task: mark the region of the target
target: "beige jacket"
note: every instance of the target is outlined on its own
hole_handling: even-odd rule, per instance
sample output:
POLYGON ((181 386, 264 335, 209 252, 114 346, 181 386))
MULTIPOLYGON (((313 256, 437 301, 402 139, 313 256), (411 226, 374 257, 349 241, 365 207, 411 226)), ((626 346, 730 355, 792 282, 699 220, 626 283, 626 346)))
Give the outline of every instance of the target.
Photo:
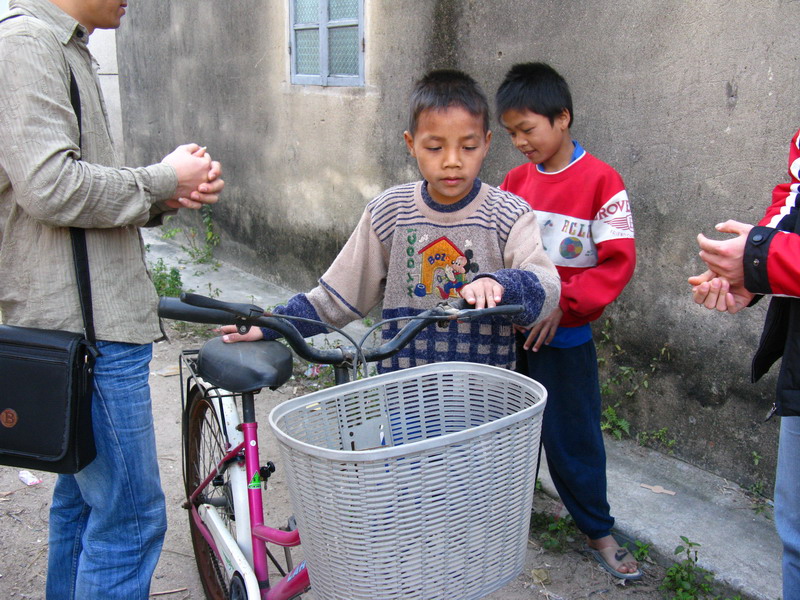
POLYGON ((178 185, 174 169, 163 163, 135 169, 121 168, 110 137, 108 121, 96 71, 96 64, 87 47, 87 30, 47 0, 11 0, 11 12, 24 15, 0 23, 0 204, 8 211, 0 251, 0 309, 4 323, 36 327, 82 331, 82 325, 68 227, 86 228, 97 339, 134 343, 148 343, 161 336, 157 314, 157 296, 147 271, 139 227, 158 223, 166 208, 162 202, 170 198, 178 185), (82 135, 69 98, 70 67, 75 76, 81 95, 82 135))

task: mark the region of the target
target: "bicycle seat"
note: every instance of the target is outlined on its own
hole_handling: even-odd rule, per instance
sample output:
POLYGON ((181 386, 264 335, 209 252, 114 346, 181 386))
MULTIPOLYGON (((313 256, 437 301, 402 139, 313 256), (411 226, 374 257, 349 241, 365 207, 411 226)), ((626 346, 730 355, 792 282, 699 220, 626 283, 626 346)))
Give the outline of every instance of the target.
POLYGON ((234 393, 255 392, 265 387, 276 389, 288 380, 292 374, 292 354, 287 347, 275 341, 240 342, 227 344, 222 341, 222 337, 215 337, 206 342, 199 351, 196 368, 198 375, 213 385, 234 393))

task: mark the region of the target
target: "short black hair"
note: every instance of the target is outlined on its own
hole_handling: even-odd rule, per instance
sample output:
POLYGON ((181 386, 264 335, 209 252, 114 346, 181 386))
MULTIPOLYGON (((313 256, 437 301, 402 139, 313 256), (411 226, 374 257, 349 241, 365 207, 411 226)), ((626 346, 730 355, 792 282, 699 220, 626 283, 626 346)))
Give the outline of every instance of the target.
POLYGON ((507 73, 496 94, 496 106, 498 121, 507 110, 528 110, 534 113, 547 117, 552 125, 557 117, 566 109, 569 113, 569 127, 573 121, 573 107, 571 94, 567 82, 557 71, 547 64, 539 62, 515 64, 507 73))
POLYGON ((444 69, 432 71, 416 82, 410 98, 409 132, 414 135, 422 112, 429 109, 442 110, 452 107, 461 107, 474 116, 479 117, 483 119, 485 134, 489 129, 489 110, 487 98, 475 80, 468 75, 458 70, 444 69))

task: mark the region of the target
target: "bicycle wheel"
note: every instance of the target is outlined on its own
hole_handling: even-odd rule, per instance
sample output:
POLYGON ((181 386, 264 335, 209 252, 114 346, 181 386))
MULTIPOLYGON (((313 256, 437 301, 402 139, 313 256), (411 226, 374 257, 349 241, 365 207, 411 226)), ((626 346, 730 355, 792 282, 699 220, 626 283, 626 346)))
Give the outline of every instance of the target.
MULTIPOLYGON (((188 412, 185 416, 184 432, 185 446, 185 468, 184 477, 187 499, 224 456, 227 445, 227 440, 216 413, 210 402, 199 389, 195 388, 189 397, 188 412)), ((228 600, 229 589, 226 571, 190 516, 189 522, 193 547, 199 575, 208 600, 228 600)), ((226 473, 218 476, 195 501, 195 505, 210 504, 216 507, 220 516, 235 538, 234 523, 235 519, 229 477, 226 473)))

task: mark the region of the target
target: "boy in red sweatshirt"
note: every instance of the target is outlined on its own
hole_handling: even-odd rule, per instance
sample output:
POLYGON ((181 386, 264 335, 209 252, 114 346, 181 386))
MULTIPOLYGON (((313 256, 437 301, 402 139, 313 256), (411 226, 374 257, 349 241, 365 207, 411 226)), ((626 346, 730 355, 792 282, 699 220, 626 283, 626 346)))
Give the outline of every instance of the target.
POLYGON ((586 152, 570 135, 573 113, 571 95, 566 81, 549 66, 538 62, 512 66, 496 94, 497 113, 513 142, 529 162, 510 171, 500 188, 525 198, 536 213, 546 251, 555 264, 562 281, 559 307, 519 337, 517 370, 544 384, 549 394, 543 421, 542 439, 554 485, 579 529, 587 536, 587 551, 613 576, 624 579, 639 579, 642 575, 633 556, 610 535, 613 524, 606 492, 606 458, 600 425, 601 403, 596 354, 590 325, 621 292, 633 274, 635 263, 634 231, 629 201, 622 179, 613 168, 586 152))

